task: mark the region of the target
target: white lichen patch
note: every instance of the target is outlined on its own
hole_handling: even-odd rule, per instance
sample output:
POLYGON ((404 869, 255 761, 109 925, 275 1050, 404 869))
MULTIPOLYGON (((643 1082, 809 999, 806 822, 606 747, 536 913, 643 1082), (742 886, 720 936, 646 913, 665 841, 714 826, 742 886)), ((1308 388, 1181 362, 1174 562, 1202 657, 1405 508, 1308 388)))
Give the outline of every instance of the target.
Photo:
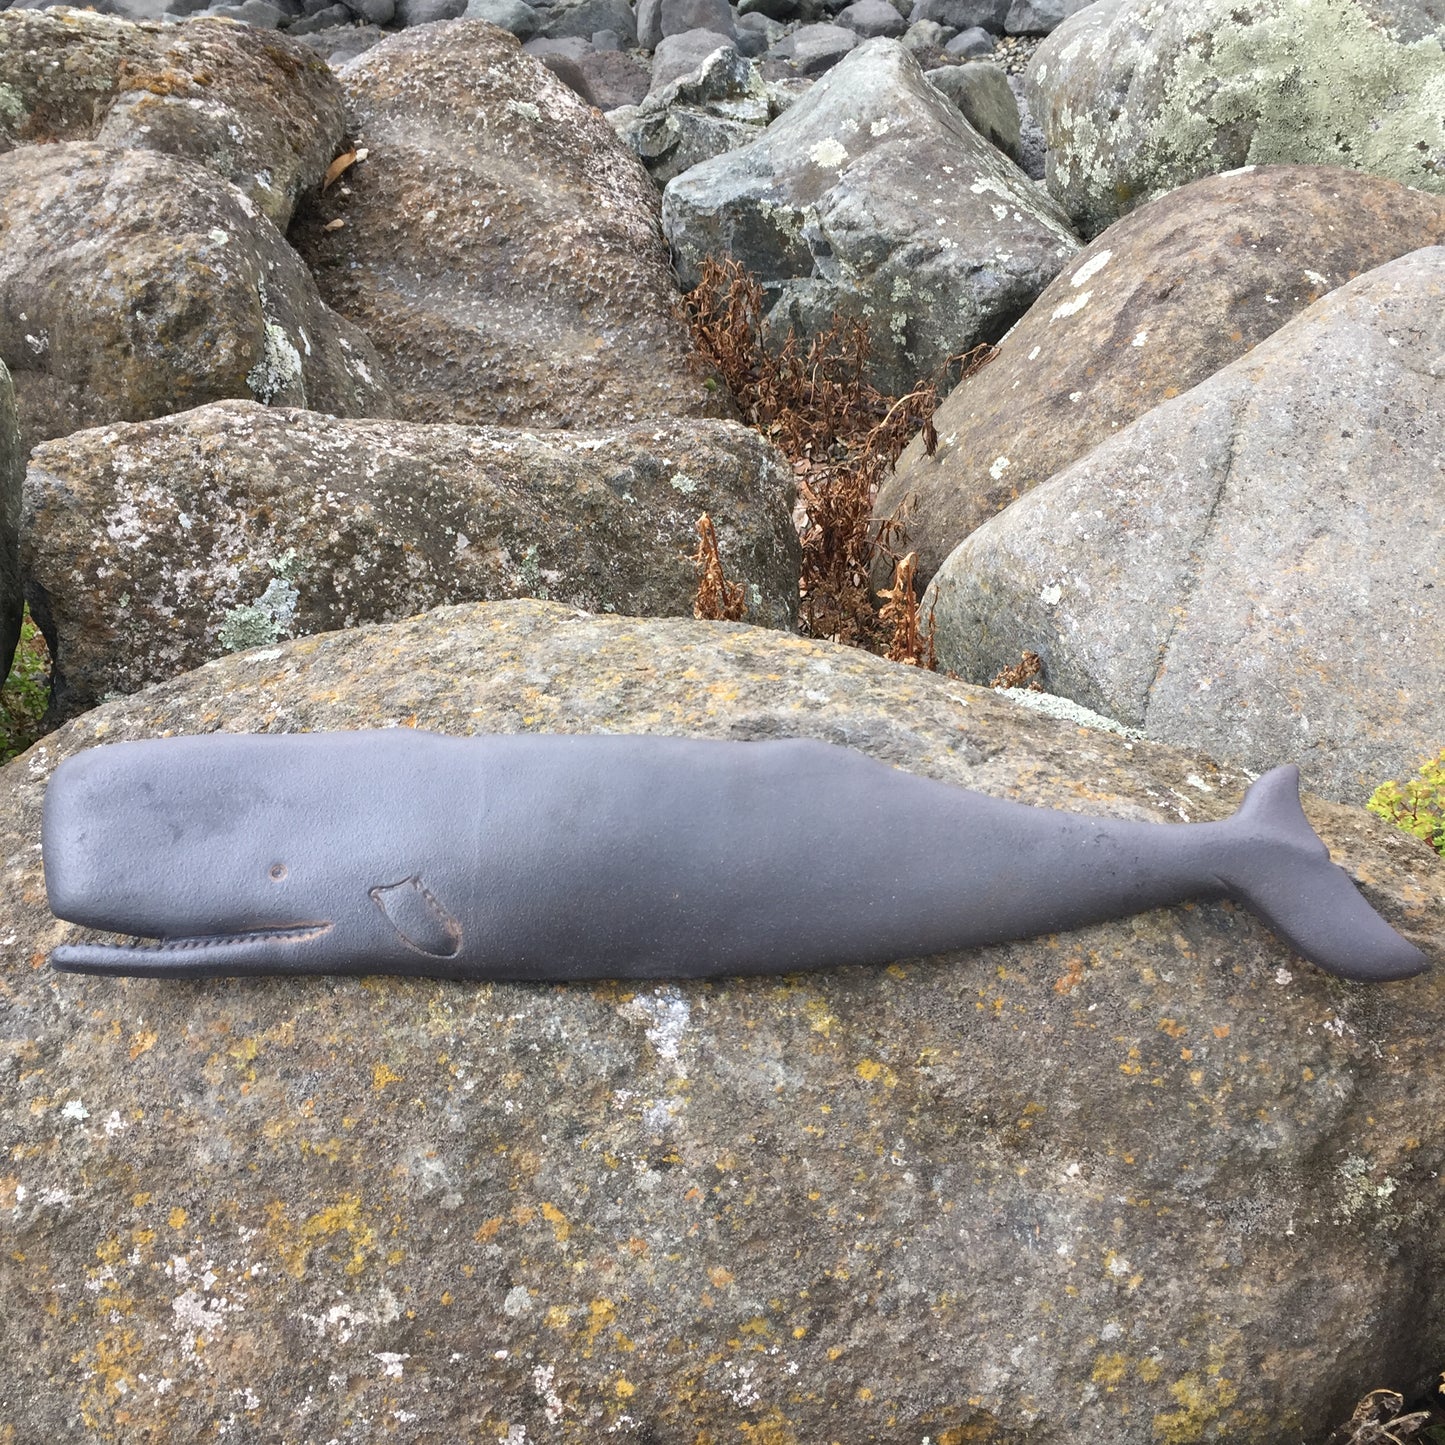
POLYGON ((1078 313, 1087 305, 1093 295, 1093 291, 1085 291, 1074 300, 1062 302, 1056 306, 1050 316, 1050 321, 1063 319, 1078 313))
MULTIPOLYGON (((293 393, 301 384, 303 369, 301 354, 280 325, 268 320, 264 324, 263 341, 263 354, 246 377, 247 386, 258 401, 269 405, 275 399, 287 393, 293 393)), ((300 401, 304 405, 304 389, 300 401)))
POLYGON ((1071 286, 1078 288, 1085 284, 1107 266, 1112 258, 1112 250, 1105 248, 1079 266, 1071 278, 1071 286))
POLYGON ((272 578, 257 601, 233 609, 225 615, 218 633, 218 644, 224 651, 233 652, 274 643, 289 635, 299 600, 299 590, 282 575, 272 578))
POLYGON ((662 987, 649 994, 635 996, 620 1007, 619 1012, 624 1018, 643 1024, 646 1038, 662 1061, 672 1065, 675 1073, 685 1076, 685 1069, 678 1060, 681 1044, 691 1020, 691 1009, 687 998, 675 987, 662 987))
POLYGON ((1001 479, 1005 470, 1011 465, 1010 459, 1004 454, 995 459, 988 469, 990 477, 996 481, 1001 479))
POLYGON ((1131 341, 1130 345, 1135 348, 1141 348, 1146 344, 1148 336, 1148 329, 1143 329, 1134 335, 1131 341))
POLYGON ((809 161, 818 166, 826 168, 838 168, 850 159, 846 148, 834 138, 826 138, 816 144, 808 154, 809 161))
POLYGON ((701 484, 698 480, 682 472, 677 472, 670 480, 670 487, 684 495, 690 496, 696 492, 701 484))
POLYGON ((1041 589, 1040 600, 1044 605, 1052 607, 1057 605, 1061 602, 1063 593, 1062 587, 1058 584, 1050 584, 1041 589))

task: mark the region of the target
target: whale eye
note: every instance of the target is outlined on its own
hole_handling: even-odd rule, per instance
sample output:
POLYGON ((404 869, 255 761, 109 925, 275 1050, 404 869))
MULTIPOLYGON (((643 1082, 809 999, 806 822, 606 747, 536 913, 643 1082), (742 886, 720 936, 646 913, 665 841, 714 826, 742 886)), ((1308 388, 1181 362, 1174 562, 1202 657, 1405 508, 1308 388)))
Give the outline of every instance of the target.
POLYGON ((268 874, 269 878, 276 883, 282 881, 287 877, 288 871, 287 866, 283 863, 274 863, 269 869, 268 874))

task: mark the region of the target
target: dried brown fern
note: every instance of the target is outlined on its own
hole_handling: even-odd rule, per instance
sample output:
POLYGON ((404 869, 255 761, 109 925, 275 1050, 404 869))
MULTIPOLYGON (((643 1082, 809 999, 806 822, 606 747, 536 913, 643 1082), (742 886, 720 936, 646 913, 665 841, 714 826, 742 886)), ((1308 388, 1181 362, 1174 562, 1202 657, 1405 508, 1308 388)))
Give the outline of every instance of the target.
POLYGON ((915 583, 917 552, 910 552, 895 565, 892 588, 879 591, 884 603, 878 616, 888 638, 885 655, 888 659, 929 670, 936 670, 937 662, 934 644, 934 614, 930 608, 927 633, 920 628, 920 612, 915 583))
POLYGON ((704 513, 698 519, 699 546, 691 559, 701 572, 694 600, 694 616, 700 620, 740 621, 746 617, 745 592, 743 585, 728 581, 724 573, 714 524, 708 514, 704 513))
POLYGON ((988 686, 999 689, 1022 688, 1042 692, 1043 688, 1037 680, 1042 671, 1042 665, 1040 657, 1032 651, 1024 650, 1018 663, 1000 670, 990 682, 988 686))
MULTIPOLYGON (((792 330, 777 343, 766 321, 764 288, 733 259, 705 259, 698 286, 683 299, 683 311, 700 354, 723 377, 748 422, 768 436, 792 462, 799 489, 798 526, 803 554, 800 580, 801 624, 809 634, 885 652, 894 647, 893 620, 884 623, 872 592, 870 577, 876 556, 899 564, 905 541, 904 516, 875 517, 877 488, 915 434, 931 456, 938 440, 931 421, 939 396, 935 384, 922 381, 902 397, 889 398, 870 384, 865 373, 870 350, 867 325, 835 314, 828 328, 804 344, 792 330)), ((966 380, 992 357, 993 347, 981 346, 949 359, 943 373, 966 380)), ((899 585, 912 589, 912 573, 896 580, 886 600, 900 608, 899 585)))

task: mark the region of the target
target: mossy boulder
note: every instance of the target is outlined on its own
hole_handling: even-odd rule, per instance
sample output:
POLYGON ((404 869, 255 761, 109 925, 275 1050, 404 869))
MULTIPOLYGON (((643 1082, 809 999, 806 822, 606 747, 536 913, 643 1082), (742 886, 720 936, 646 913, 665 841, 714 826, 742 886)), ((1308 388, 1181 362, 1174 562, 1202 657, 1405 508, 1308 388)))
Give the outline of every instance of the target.
POLYGON ((1028 103, 1046 137, 1048 188, 1086 236, 1093 236, 1131 208, 1191 180, 1248 164, 1301 163, 1349 166, 1435 192, 1445 192, 1445 16, 1427 0, 1395 0, 1386 7, 1355 0, 1114 0, 1099 0, 1067 18, 1036 51, 1025 78, 1028 103))
MULTIPOLYGON (((1199 756, 1061 725, 965 685, 846 649, 741 625, 583 616, 552 603, 462 606, 229 658, 76 719, 0 772, 0 1083, 0 1335, 8 1363, 0 1419, 19 1438, 193 1441, 228 1420, 255 1439, 576 1441, 960 1441, 1042 1445, 1262 1445, 1323 1437, 1368 1388, 1426 1389, 1445 1355, 1442 1088, 1436 1063, 1445 1016, 1445 973, 1380 987, 1345 985, 1304 965, 1247 914, 1215 903, 1173 908, 1054 938, 803 977, 628 986, 491 985, 391 979, 114 980, 51 973, 46 950, 77 933, 46 912, 39 847, 41 797, 58 761, 94 743, 180 732, 411 726, 447 731, 647 731, 731 738, 819 736, 940 779, 1042 804, 1166 822, 1227 816, 1246 781, 1199 756)), ((1441 961, 1445 867, 1424 844, 1358 810, 1307 799, 1311 820, 1378 907, 1441 961)), ((861 869, 888 833, 818 840, 815 867, 861 869)))

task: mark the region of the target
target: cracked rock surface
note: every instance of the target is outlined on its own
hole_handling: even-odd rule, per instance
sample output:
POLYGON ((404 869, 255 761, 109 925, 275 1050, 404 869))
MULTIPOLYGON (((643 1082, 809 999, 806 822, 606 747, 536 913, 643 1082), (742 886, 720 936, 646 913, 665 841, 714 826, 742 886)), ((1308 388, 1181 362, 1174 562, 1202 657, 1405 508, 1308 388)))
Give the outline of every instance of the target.
POLYGON ((922 605, 936 607, 939 660, 980 682, 1030 649, 1043 658, 1045 688, 1162 739, 1232 758, 1256 772, 1287 758, 1298 762, 1309 785, 1330 796, 1361 804, 1381 779, 1412 773, 1445 734, 1445 464, 1431 420, 1445 408, 1445 246, 1412 251, 1325 296, 1260 345, 1182 396, 1159 406, 977 528, 945 560, 922 605))
MULTIPOLYGON (((427 1445, 439 1439, 590 1445, 609 1439, 1003 1445, 1267 1445, 1323 1438, 1373 1380, 1425 1390, 1445 1350, 1439 1276, 1445 1265, 1439 1041, 1445 1026, 1445 971, 1378 988, 1346 985, 1303 964, 1242 909, 1200 902, 1061 935, 871 969, 671 985, 520 985, 323 977, 185 982, 61 975, 44 967, 47 949, 81 934, 46 911, 38 836, 43 790, 59 760, 95 743, 176 733, 408 726, 447 731, 642 731, 728 738, 817 736, 933 777, 1032 803, 1164 823, 1228 817, 1244 781, 1195 754, 1038 718, 990 692, 843 648, 753 627, 579 615, 555 604, 514 602, 455 608, 240 654, 79 717, 0 771, 0 1129, 8 1147, 0 1163, 0 1435, 107 1442, 200 1440, 233 1414, 248 1439, 427 1445)), ((1438 960, 1445 931, 1445 865, 1422 843, 1360 811, 1309 798, 1310 819, 1376 905, 1438 960)), ((863 887, 887 836, 820 845, 818 867, 856 867, 863 887)))

